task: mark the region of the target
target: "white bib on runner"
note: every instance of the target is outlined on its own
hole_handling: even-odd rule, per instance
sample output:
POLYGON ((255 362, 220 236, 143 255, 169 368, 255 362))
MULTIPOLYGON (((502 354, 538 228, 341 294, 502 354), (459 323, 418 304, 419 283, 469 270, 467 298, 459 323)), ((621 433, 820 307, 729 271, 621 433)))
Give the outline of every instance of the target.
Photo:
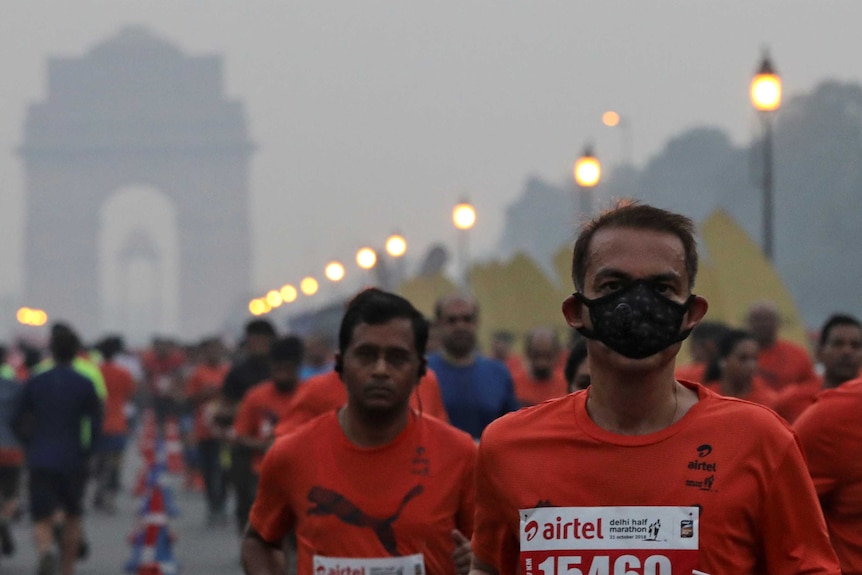
POLYGON ((699 513, 697 507, 666 507, 633 506, 629 507, 548 507, 520 510, 520 562, 523 575, 689 575, 698 567, 699 513))
POLYGON ((350 558, 328 557, 317 555, 313 556, 313 575, 425 575, 424 556, 420 553, 406 556, 379 558, 350 558))

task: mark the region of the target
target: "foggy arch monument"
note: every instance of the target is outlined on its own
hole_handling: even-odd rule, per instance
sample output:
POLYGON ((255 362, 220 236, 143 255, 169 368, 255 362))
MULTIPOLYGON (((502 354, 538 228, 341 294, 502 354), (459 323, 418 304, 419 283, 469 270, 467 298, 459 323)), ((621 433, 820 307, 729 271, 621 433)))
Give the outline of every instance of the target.
POLYGON ((19 151, 25 166, 27 213, 25 245, 26 301, 47 310, 51 318, 69 320, 90 338, 99 330, 102 311, 98 262, 100 206, 121 186, 152 185, 172 201, 176 212, 178 243, 179 324, 182 335, 199 335, 219 328, 249 293, 251 256, 247 189, 249 166, 253 145, 249 142, 242 103, 226 99, 223 89, 222 62, 220 56, 188 56, 142 27, 128 27, 79 58, 51 58, 48 62, 48 86, 45 100, 29 106, 23 143, 19 151))

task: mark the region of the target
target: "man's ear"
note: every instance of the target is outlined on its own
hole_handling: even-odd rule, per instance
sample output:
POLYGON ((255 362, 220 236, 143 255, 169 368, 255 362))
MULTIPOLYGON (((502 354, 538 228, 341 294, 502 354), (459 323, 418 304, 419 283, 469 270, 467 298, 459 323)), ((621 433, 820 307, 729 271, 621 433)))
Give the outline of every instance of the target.
POLYGON ((343 359, 340 353, 336 353, 334 357, 335 360, 334 367, 335 372, 341 377, 343 372, 343 359))
POLYGON ((701 321, 706 314, 709 306, 707 300, 701 296, 697 296, 695 295, 690 304, 688 309, 683 327, 684 330, 691 330, 701 321))
POLYGON ((583 303, 573 295, 571 295, 564 300, 562 304, 562 311, 567 323, 570 327, 577 328, 583 327, 584 323, 582 319, 583 303))

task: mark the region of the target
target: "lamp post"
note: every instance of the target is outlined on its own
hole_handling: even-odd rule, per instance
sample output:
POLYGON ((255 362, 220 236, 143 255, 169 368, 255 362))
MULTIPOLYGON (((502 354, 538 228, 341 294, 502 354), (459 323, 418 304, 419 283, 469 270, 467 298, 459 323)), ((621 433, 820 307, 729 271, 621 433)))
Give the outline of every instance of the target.
POLYGON ((602 114, 602 121, 605 126, 619 130, 621 139, 621 163, 624 165, 633 165, 633 138, 631 124, 629 118, 621 115, 617 111, 609 110, 602 114))
POLYGON ((385 248, 388 255, 395 260, 390 270, 389 266, 382 266, 378 271, 378 276, 384 285, 384 288, 390 291, 394 291, 403 281, 405 276, 404 261, 404 256, 407 250, 407 243, 404 237, 398 231, 388 237, 385 244, 385 248))
POLYGON ((573 172, 575 181, 579 187, 581 203, 581 212, 588 217, 592 216, 593 208, 593 188, 598 185, 601 177, 601 164, 594 154, 591 146, 587 145, 582 155, 575 163, 573 172))
POLYGON ((763 203, 763 236, 762 245, 764 253, 769 261, 774 261, 774 226, 773 222, 774 208, 774 173, 773 130, 772 126, 773 114, 780 106, 782 93, 781 79, 775 70, 769 57, 768 53, 764 53, 760 66, 751 83, 750 92, 752 104, 759 113, 761 119, 763 134, 763 168, 762 181, 763 203))
POLYGON ((464 198, 454 207, 452 215, 454 225, 458 230, 458 251, 462 275, 461 284, 466 288, 469 282, 468 274, 469 266, 469 251, 468 238, 469 230, 475 225, 476 217, 475 207, 464 198))

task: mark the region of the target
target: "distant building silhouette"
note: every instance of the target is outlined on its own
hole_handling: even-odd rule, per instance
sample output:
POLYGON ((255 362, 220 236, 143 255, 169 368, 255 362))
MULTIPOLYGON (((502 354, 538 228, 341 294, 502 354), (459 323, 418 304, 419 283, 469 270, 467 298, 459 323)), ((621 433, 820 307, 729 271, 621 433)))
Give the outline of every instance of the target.
POLYGON ((27 200, 25 293, 30 304, 46 309, 51 317, 66 319, 90 337, 100 328, 101 302, 98 262, 98 248, 100 207, 119 188, 129 185, 153 186, 173 201, 177 216, 179 255, 179 323, 182 334, 196 335, 215 330, 249 292, 251 260, 248 199, 249 160, 254 147, 249 141, 242 104, 224 96, 221 56, 191 57, 140 27, 128 27, 79 58, 49 58, 47 99, 29 106, 23 143, 19 150, 25 166, 27 200))

